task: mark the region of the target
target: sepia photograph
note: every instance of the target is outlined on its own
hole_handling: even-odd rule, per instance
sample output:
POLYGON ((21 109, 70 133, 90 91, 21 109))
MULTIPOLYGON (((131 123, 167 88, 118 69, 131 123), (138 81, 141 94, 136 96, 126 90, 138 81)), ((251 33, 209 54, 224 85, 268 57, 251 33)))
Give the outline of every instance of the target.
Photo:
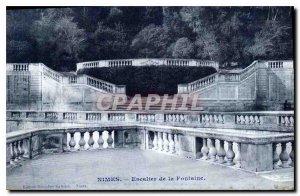
POLYGON ((295 9, 291 6, 104 6, 16 7, 6 6, 6 137, 6 189, 11 191, 110 190, 156 190, 241 191, 295 191, 295 140, 294 136, 295 84, 294 46, 295 42, 295 9))

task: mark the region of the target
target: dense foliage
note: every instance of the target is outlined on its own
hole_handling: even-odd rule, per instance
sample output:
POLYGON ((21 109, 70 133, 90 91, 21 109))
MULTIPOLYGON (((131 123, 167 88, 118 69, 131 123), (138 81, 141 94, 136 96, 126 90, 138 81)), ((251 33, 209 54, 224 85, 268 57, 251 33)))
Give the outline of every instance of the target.
POLYGON ((7 9, 7 62, 42 62, 57 70, 75 70, 75 62, 105 59, 133 58, 142 57, 160 57, 197 58, 205 60, 214 60, 225 66, 236 65, 245 66, 255 59, 293 59, 293 8, 289 7, 71 7, 73 8, 29 9, 7 9))
POLYGON ((78 71, 81 74, 86 74, 109 82, 120 85, 126 85, 126 94, 130 96, 137 94, 147 95, 150 94, 157 94, 161 95, 168 94, 177 94, 177 85, 180 83, 188 83, 196 80, 211 74, 215 72, 215 69, 210 67, 171 67, 173 68, 166 67, 147 66, 143 67, 133 67, 111 68, 91 68, 78 71))

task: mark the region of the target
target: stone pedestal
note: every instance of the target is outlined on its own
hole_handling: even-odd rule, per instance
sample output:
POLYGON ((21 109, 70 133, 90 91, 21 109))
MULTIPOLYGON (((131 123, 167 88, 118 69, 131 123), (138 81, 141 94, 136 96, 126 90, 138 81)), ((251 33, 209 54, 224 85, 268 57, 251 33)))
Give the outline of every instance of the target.
POLYGON ((242 143, 241 146, 241 168, 250 171, 256 172, 265 171, 269 171, 273 170, 273 159, 272 144, 248 144, 242 143))

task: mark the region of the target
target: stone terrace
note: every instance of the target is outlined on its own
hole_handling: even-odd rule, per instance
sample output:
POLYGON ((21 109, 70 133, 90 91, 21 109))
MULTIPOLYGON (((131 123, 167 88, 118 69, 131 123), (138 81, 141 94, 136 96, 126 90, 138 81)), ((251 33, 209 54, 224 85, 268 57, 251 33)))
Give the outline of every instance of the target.
POLYGON ((289 168, 270 172, 264 172, 259 174, 251 173, 238 169, 229 168, 223 165, 209 163, 201 160, 188 159, 167 155, 152 150, 128 149, 117 149, 91 150, 60 154, 41 155, 31 161, 27 161, 20 163, 24 166, 7 170, 7 188, 20 189, 76 189, 91 189, 96 190, 117 189, 154 189, 158 190, 167 189, 188 189, 207 190, 211 189, 216 190, 234 190, 261 189, 259 190, 293 189, 294 185, 293 176, 293 168, 289 168), (98 182, 97 177, 118 177, 124 182, 98 182), (158 181, 150 182, 131 181, 132 177, 156 177, 158 181), (177 176, 183 177, 194 176, 203 177, 203 180, 195 181, 176 180, 177 176), (175 181, 167 181, 163 183, 158 180, 159 177, 166 177, 167 180, 169 176, 174 177, 175 181))

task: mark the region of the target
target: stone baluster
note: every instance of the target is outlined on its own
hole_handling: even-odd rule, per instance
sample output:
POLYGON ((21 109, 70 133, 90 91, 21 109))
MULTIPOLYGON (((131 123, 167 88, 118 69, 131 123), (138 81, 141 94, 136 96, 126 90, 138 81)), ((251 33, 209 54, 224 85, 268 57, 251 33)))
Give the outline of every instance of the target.
POLYGON ((291 149, 292 147, 290 154, 291 161, 290 166, 293 167, 294 167, 294 154, 295 144, 293 140, 291 143, 291 149))
POLYGON ((21 160, 25 160, 24 157, 25 152, 23 144, 23 140, 20 140, 19 143, 20 157, 21 160))
POLYGON ((281 166, 282 167, 284 168, 289 167, 288 162, 289 158, 289 154, 287 152, 286 148, 287 142, 282 142, 284 143, 281 143, 282 150, 279 156, 280 159, 282 163, 281 166))
POLYGON ((89 138, 88 143, 90 151, 92 149, 93 149, 94 142, 93 135, 93 131, 90 131, 89 134, 89 138))
POLYGON ((15 165, 15 160, 16 156, 15 149, 15 142, 13 142, 10 144, 11 148, 11 152, 10 163, 11 165, 15 165))
POLYGON ((279 168, 278 163, 280 159, 279 160, 279 156, 277 152, 277 144, 275 143, 272 144, 273 152, 273 169, 275 169, 279 168))
POLYGON ((153 150, 157 150, 158 148, 158 143, 157 132, 154 132, 153 146, 153 150))
POLYGON ((86 143, 84 139, 84 132, 80 132, 80 138, 79 142, 80 150, 84 150, 85 148, 84 147, 86 143))
POLYGON ((179 135, 175 133, 174 136, 175 149, 175 153, 178 154, 180 154, 180 146, 179 135))
POLYGON ((224 140, 219 140, 220 144, 219 148, 217 152, 218 158, 218 163, 224 164, 223 163, 225 162, 224 158, 226 154, 225 150, 224 149, 224 140))
POLYGON ((237 142, 236 145, 237 143, 237 149, 234 160, 235 164, 235 167, 240 168, 241 166, 241 144, 237 142))
POLYGON ((19 159, 20 153, 18 145, 18 141, 15 141, 14 143, 15 157, 14 161, 17 162, 21 159, 19 159))
POLYGON ((176 152, 175 149, 175 143, 173 139, 173 134, 169 133, 168 135, 169 141, 169 148, 170 152, 169 150, 170 153, 175 153, 176 152))
POLYGON ((203 145, 201 149, 202 157, 201 159, 206 160, 208 159, 208 154, 209 150, 207 146, 207 139, 205 138, 203 138, 203 145))
POLYGON ((209 156, 211 161, 215 162, 216 160, 217 151, 215 145, 215 139, 210 139, 211 143, 211 147, 209 149, 209 156))
POLYGON ((230 165, 234 165, 233 160, 235 156, 235 154, 232 148, 233 148, 233 143, 230 141, 227 142, 228 145, 228 149, 226 155, 227 160, 226 164, 232 166, 230 165))
POLYGON ((158 149, 159 151, 163 151, 163 144, 162 133, 160 132, 158 132, 158 149))
POLYGON ((75 148, 76 142, 74 138, 74 132, 71 132, 70 134, 71 138, 69 142, 70 150, 74 150, 75 148))
POLYGON ((103 139, 102 134, 103 132, 102 131, 98 131, 99 133, 99 137, 97 142, 99 146, 99 149, 103 149, 104 140, 103 139))
POLYGON ((108 132, 108 136, 107 140, 108 148, 113 148, 113 143, 114 141, 112 137, 112 132, 114 131, 110 130, 108 132))
POLYGON ((168 137, 168 133, 165 133, 164 131, 163 136, 163 140, 164 150, 165 152, 169 152, 169 144, 168 137))

